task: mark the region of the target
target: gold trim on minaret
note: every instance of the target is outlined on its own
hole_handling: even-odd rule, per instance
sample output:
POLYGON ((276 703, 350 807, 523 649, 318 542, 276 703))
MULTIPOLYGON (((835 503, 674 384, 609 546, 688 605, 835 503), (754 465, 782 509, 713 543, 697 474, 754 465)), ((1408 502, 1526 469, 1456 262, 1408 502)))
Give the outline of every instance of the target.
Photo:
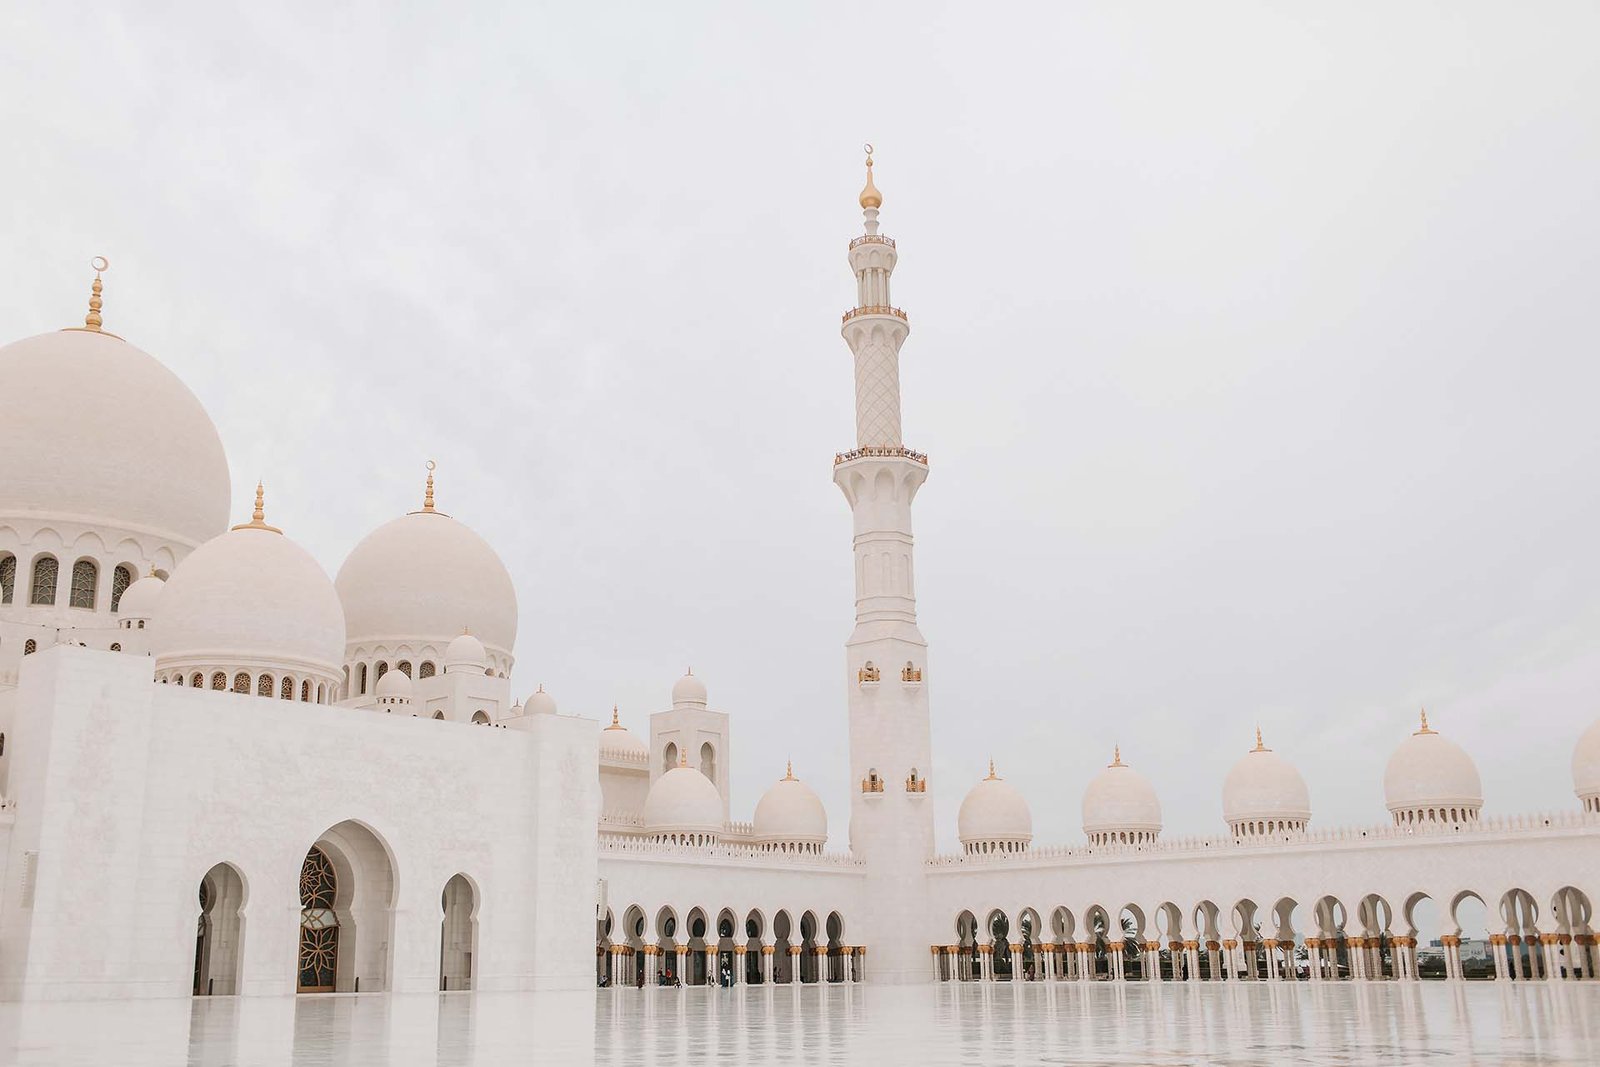
POLYGON ((235 530, 256 529, 280 534, 283 532, 279 528, 266 524, 264 520, 264 488, 262 483, 258 481, 252 518, 249 523, 235 525, 230 529, 235 530))
POLYGON ((876 187, 873 180, 873 162, 872 155, 874 150, 872 144, 868 143, 863 146, 866 154, 866 182, 860 194, 859 199, 860 206, 864 209, 876 209, 882 206, 882 194, 876 187))

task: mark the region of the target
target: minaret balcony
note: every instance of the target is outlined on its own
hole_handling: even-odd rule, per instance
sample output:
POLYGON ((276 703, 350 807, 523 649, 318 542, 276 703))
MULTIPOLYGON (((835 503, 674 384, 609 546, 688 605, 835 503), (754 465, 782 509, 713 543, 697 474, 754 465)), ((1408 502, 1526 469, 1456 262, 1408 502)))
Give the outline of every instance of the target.
POLYGON ((928 465, 928 455, 900 446, 866 446, 835 454, 835 466, 865 458, 903 458, 924 466, 928 465))
POLYGON ((891 248, 895 248, 895 240, 886 236, 875 234, 864 234, 853 239, 848 247, 853 250, 857 247, 866 244, 880 244, 891 248))
POLYGON ((886 305, 869 305, 851 309, 842 315, 842 323, 847 323, 857 317, 871 315, 884 315, 894 317, 904 321, 908 321, 906 313, 901 309, 886 305))

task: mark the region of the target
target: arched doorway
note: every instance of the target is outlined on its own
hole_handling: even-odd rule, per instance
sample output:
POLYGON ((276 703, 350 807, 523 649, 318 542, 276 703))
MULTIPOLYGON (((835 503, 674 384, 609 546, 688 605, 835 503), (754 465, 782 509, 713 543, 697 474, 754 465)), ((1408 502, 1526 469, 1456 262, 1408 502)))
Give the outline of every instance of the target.
POLYGON ((477 927, 475 887, 467 877, 458 873, 447 882, 441 896, 443 915, 441 929, 440 989, 447 991, 472 989, 477 927))
POLYGON ((233 995, 237 993, 239 964, 241 958, 245 891, 243 878, 230 863, 218 863, 202 878, 198 893, 200 912, 197 928, 193 995, 233 995))
POLYGON ((336 987, 338 952, 338 919, 334 909, 337 887, 337 875, 330 858, 319 848, 313 847, 307 854, 303 864, 300 879, 301 918, 298 963, 297 992, 333 992, 336 987))
POLYGON ((302 864, 300 884, 301 918, 296 990, 300 992, 381 992, 390 987, 390 946, 393 940, 393 906, 395 895, 395 869, 389 847, 366 825, 348 820, 332 827, 318 837, 302 864))

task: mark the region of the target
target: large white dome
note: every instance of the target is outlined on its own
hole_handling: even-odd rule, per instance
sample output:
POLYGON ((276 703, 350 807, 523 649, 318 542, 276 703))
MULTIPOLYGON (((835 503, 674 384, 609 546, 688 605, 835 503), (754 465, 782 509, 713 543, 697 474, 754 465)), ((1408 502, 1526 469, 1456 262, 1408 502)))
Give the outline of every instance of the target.
POLYGON ((820 851, 827 839, 827 818, 824 806, 814 791, 794 776, 791 764, 786 771, 786 776, 778 781, 762 796, 755 809, 753 823, 753 838, 757 844, 782 848, 790 846, 806 851, 820 851))
POLYGON ((693 675, 692 668, 672 686, 671 696, 673 707, 702 706, 707 705, 707 690, 702 680, 693 675))
POLYGON ((958 813, 958 837, 966 852, 1019 851, 1028 846, 1032 838, 1031 810, 1021 792, 998 776, 991 760, 989 776, 976 783, 964 798, 958 813))
POLYGON ((1419 729, 1403 741, 1390 758, 1383 775, 1386 806, 1400 825, 1427 822, 1457 823, 1477 820, 1483 801, 1481 780, 1473 759, 1461 747, 1430 728, 1424 711, 1419 729))
POLYGON ((1289 762, 1265 746, 1258 729, 1256 747, 1240 759, 1228 773, 1223 786, 1223 808, 1225 821, 1237 835, 1248 836, 1303 830, 1310 817, 1309 791, 1303 777, 1289 762))
POLYGON ((5 460, 5 491, 0 496, 0 519, 16 522, 91 526, 126 532, 192 549, 226 530, 231 492, 227 460, 216 428, 193 393, 161 363, 131 344, 103 332, 73 329, 31 337, 0 348, 0 455, 5 460))
POLYGON ((723 814, 721 797, 715 785, 699 771, 681 764, 656 779, 649 789, 643 811, 644 831, 653 835, 676 838, 689 837, 697 841, 715 839, 723 829, 723 814))
POLYGON ((237 527, 203 544, 180 563, 161 592, 150 627, 150 645, 158 673, 192 667, 225 672, 267 670, 333 684, 340 677, 344 646, 344 619, 337 595, 325 572, 305 550, 264 523, 237 527))
POLYGON ((509 664, 517 632, 518 614, 516 594, 508 570, 490 545, 462 523, 438 511, 420 511, 397 518, 377 528, 357 545, 340 568, 335 583, 346 617, 349 645, 433 644, 442 649, 465 628, 482 641, 491 655, 509 664))
POLYGON ((1596 720, 1581 736, 1574 749, 1571 764, 1575 793, 1583 803, 1585 810, 1600 813, 1600 720, 1596 720))
POLYGON ((1093 844, 1146 843, 1155 839, 1161 828, 1162 816, 1159 798, 1148 780, 1121 761, 1119 746, 1112 762, 1090 782, 1083 795, 1082 806, 1083 829, 1093 844))

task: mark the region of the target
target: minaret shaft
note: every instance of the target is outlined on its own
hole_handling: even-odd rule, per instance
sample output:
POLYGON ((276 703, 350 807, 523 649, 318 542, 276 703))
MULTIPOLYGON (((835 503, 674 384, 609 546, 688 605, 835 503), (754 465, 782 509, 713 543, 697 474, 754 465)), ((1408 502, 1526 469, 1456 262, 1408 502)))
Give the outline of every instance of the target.
POLYGON ((857 448, 835 456, 834 478, 852 510, 856 600, 855 627, 846 645, 852 800, 850 831, 851 852, 865 864, 868 911, 864 928, 873 931, 868 981, 896 983, 926 981, 927 933, 906 909, 925 898, 926 865, 934 846, 930 785, 931 729, 926 690, 927 646, 917 626, 911 507, 928 471, 926 457, 903 447, 898 354, 910 330, 905 314, 890 303, 890 281, 898 255, 893 240, 878 233, 879 194, 872 180, 870 154, 867 186, 861 196, 866 232, 851 242, 848 258, 857 283, 857 306, 845 314, 841 331, 854 356, 857 448))

